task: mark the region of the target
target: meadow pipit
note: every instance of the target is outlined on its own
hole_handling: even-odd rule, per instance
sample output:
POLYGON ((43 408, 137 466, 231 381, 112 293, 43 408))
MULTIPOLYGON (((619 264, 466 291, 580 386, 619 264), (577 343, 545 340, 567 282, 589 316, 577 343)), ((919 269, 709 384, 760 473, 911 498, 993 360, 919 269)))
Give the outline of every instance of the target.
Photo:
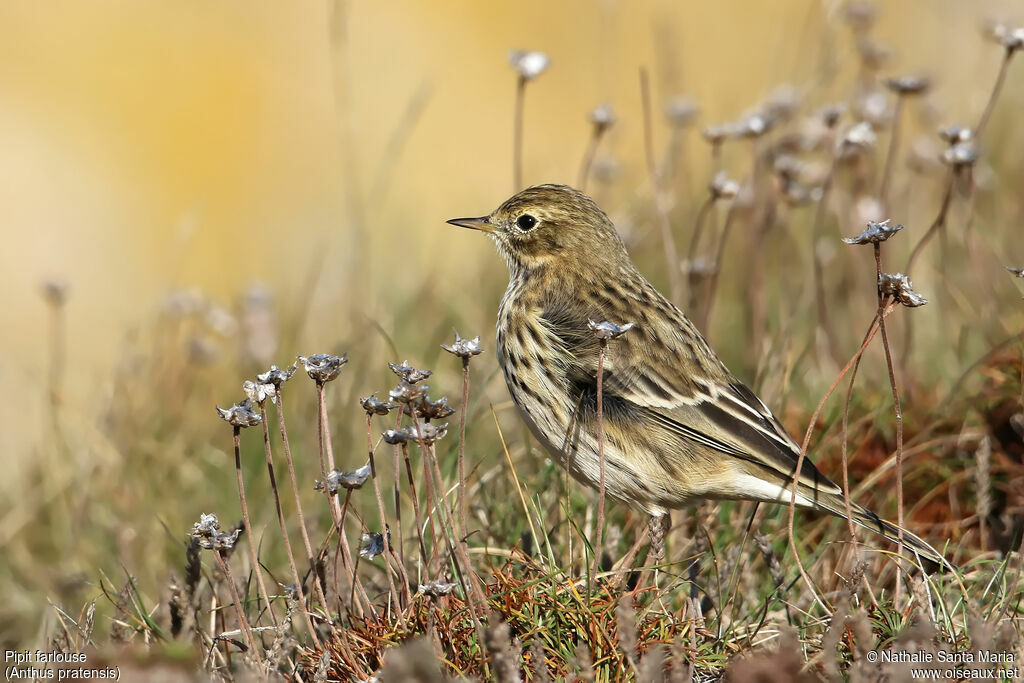
MULTIPOLYGON (((788 504, 800 447, 760 399, 728 370, 689 319, 638 272, 609 218, 587 195, 564 185, 541 185, 521 191, 485 217, 452 219, 448 223, 487 232, 508 264, 511 279, 499 307, 497 330, 498 356, 510 393, 534 435, 580 481, 597 489, 600 476, 597 415, 597 371, 602 343, 589 326, 590 321, 633 322, 636 327, 613 342, 602 364, 603 446, 607 495, 649 513, 653 541, 670 511, 700 499, 737 499, 788 504)), ((827 478, 805 457, 798 478, 797 505, 846 518, 842 489, 827 478)), ((895 542, 899 528, 853 503, 853 521, 895 542)), ((941 554, 920 538, 904 530, 903 544, 927 559, 949 566, 941 554)))

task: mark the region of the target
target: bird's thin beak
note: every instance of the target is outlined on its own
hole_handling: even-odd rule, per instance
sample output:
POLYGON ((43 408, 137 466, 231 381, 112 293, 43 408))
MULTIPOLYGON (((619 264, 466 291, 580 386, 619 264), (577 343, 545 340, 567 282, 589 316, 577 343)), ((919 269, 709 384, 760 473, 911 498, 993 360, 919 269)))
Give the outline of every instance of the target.
POLYGON ((489 233, 494 231, 495 227, 490 222, 488 216, 483 217, 459 218, 448 220, 447 223, 452 225, 481 231, 489 233))

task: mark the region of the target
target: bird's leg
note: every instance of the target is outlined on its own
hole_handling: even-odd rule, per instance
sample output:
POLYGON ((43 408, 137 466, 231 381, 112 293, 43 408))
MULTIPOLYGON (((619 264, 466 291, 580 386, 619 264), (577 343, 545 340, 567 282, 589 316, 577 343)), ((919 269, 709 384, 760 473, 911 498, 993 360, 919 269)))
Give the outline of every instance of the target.
MULTIPOLYGON (((648 521, 648 535, 650 539, 650 547, 647 559, 647 564, 656 566, 662 564, 665 559, 665 538, 671 526, 671 522, 670 513, 666 513, 659 515, 652 515, 648 521)), ((655 567, 655 586, 657 586, 658 569, 655 567)))

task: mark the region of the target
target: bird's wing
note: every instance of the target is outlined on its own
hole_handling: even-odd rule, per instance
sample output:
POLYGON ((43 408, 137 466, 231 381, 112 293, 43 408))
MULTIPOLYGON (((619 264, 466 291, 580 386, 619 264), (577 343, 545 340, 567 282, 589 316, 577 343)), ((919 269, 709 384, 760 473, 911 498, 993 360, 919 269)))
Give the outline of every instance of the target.
MULTIPOLYGON (((663 301, 657 320, 626 309, 610 312, 618 316, 617 323, 635 322, 636 327, 608 343, 604 365, 603 394, 626 401, 636 407, 639 418, 671 435, 748 462, 780 482, 791 481, 801 449, 763 402, 724 367, 693 325, 679 310, 663 301)), ((571 303, 551 306, 541 315, 546 327, 558 338, 563 347, 567 378, 593 396, 595 384, 600 343, 586 325, 588 316, 593 320, 598 311, 581 311, 571 303)), ((841 493, 841 489, 818 471, 806 456, 801 466, 800 483, 822 493, 841 493)))

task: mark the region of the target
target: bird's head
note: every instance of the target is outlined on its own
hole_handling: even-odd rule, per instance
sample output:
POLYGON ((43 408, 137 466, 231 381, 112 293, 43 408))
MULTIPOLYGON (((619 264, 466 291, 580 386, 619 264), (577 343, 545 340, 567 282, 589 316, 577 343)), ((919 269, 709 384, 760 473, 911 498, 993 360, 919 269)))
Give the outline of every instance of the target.
POLYGON ((624 258, 626 254, 623 244, 610 220, 591 198, 579 191, 565 185, 540 185, 525 189, 508 199, 488 215, 475 218, 460 218, 446 221, 452 225, 479 230, 488 234, 493 240, 512 271, 548 265, 568 265, 576 263, 601 263, 606 265, 624 258))

